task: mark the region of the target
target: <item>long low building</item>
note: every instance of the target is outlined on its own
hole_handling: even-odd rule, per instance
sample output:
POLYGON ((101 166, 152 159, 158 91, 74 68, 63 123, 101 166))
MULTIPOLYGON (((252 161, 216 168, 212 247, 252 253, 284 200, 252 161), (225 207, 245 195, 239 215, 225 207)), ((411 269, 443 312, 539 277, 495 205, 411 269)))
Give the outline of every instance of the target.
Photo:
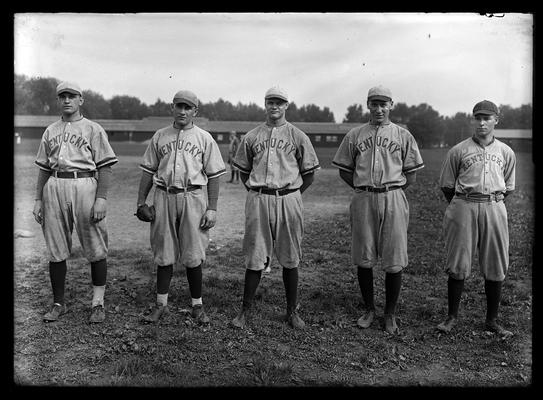
MULTIPOLYGON (((98 119, 94 120, 105 129, 111 141, 128 141, 143 142, 150 139, 157 130, 168 125, 172 122, 172 117, 149 117, 139 120, 98 119)), ((346 133, 352 128, 360 125, 360 123, 303 122, 291 122, 296 126, 309 135, 314 146, 325 147, 337 147, 346 133)), ((234 131, 241 136, 262 123, 258 121, 213 121, 205 118, 197 117, 193 120, 196 125, 210 132, 219 144, 228 143, 229 137, 229 132, 234 131)), ((14 132, 21 138, 41 138, 46 127, 57 120, 59 116, 14 115, 14 132)), ((532 129, 495 129, 495 136, 510 145, 516 151, 532 151, 532 129)))
MULTIPOLYGON (((149 117, 139 120, 94 119, 107 131, 110 141, 133 141, 142 142, 150 139, 157 130, 172 123, 172 117, 149 117)), ((309 135, 314 145, 323 146, 337 146, 345 134, 352 128, 361 125, 357 123, 338 123, 317 122, 313 123, 303 122, 293 122, 293 124, 309 135)), ((234 131, 239 135, 245 134, 263 122, 255 121, 214 121, 204 118, 196 117, 193 123, 212 134, 217 143, 228 143, 230 131, 234 131)), ((22 138, 40 138, 48 125, 58 120, 59 116, 14 115, 14 131, 22 138)))

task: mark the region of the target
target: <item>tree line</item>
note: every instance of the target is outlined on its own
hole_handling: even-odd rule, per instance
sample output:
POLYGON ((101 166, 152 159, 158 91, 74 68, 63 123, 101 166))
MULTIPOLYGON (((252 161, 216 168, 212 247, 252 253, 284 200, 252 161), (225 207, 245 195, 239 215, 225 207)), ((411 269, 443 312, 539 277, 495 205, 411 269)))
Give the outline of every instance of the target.
MULTIPOLYGON (((402 124, 407 127, 417 140, 421 147, 427 147, 443 143, 449 146, 471 135, 472 131, 470 114, 459 112, 452 117, 442 116, 428 104, 424 103, 412 107, 404 103, 395 103, 390 117, 393 122, 402 124)), ((170 103, 158 98, 154 104, 148 105, 144 103, 137 97, 125 95, 116 95, 107 101, 100 93, 89 90, 83 90, 84 103, 82 107, 83 114, 90 119, 140 119, 151 116, 171 116, 170 103)), ((60 82, 57 78, 41 77, 28 77, 16 74, 14 81, 14 112, 19 115, 58 115, 58 110, 55 89, 60 82)), ((244 104, 240 102, 235 104, 220 98, 215 102, 202 103, 199 108, 198 116, 212 120, 235 121, 263 121, 265 114, 264 108, 254 103, 244 104)), ((506 105, 499 105, 500 111, 499 129, 532 129, 532 104, 527 104, 516 108, 506 105)), ((287 120, 294 122, 336 122, 333 114, 328 107, 320 107, 314 104, 308 104, 298 107, 295 102, 291 102, 286 114, 287 120)), ((364 112, 363 104, 354 103, 348 107, 342 123, 363 123, 369 121, 369 111, 364 112)))

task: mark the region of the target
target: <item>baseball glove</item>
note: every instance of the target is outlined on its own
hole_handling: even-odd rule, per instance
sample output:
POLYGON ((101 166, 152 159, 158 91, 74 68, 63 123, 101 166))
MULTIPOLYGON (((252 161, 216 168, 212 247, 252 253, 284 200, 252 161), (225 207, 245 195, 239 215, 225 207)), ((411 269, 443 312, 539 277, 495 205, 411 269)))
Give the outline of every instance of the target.
POLYGON ((140 205, 137 209, 137 211, 135 214, 139 220, 146 222, 150 222, 154 220, 155 216, 155 210, 154 206, 149 206, 146 204, 142 204, 144 205, 140 205))

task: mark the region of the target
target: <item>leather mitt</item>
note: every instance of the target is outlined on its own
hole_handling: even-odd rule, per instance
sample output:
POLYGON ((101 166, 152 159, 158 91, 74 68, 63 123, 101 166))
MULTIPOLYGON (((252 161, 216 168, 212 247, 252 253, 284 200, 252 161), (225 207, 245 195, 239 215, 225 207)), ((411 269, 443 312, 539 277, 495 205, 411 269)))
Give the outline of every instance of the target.
POLYGON ((155 216, 155 210, 154 206, 149 206, 146 204, 142 204, 144 205, 140 205, 137 209, 136 215, 139 220, 146 222, 150 222, 154 220, 155 216))

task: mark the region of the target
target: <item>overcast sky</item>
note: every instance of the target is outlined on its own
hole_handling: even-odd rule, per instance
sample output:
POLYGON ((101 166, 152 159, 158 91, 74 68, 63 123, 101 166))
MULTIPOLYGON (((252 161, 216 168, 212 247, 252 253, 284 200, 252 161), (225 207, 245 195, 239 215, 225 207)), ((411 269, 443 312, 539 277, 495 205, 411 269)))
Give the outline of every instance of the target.
POLYGON ((365 104, 368 89, 380 83, 392 89, 394 101, 413 105, 427 103, 442 115, 452 116, 457 112, 470 112, 474 104, 483 99, 515 107, 532 102, 533 44, 533 15, 512 13, 491 17, 468 13, 258 13, 102 14, 23 13, 14 15, 14 72, 31 77, 49 77, 77 82, 85 90, 93 90, 108 99, 115 95, 131 95, 151 106, 159 98, 169 103, 177 89, 193 90, 203 102, 213 102, 221 98, 232 103, 256 103, 262 107, 265 90, 274 85, 282 86, 297 105, 312 104, 330 108, 337 122, 341 122, 349 105, 357 103, 365 104))

